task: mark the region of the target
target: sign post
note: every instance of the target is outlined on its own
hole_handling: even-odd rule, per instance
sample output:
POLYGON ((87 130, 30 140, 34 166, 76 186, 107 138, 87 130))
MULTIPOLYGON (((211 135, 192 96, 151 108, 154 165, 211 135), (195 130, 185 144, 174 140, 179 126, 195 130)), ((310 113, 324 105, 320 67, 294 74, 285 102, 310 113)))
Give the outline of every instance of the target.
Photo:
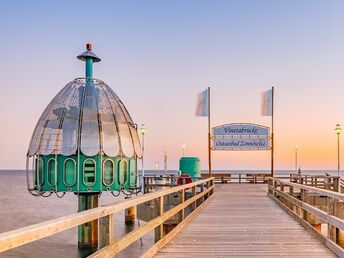
POLYGON ((272 87, 271 92, 272 97, 271 100, 271 127, 272 131, 271 136, 271 177, 274 177, 274 87, 272 87))
POLYGON ((211 162, 211 138, 210 121, 210 87, 208 87, 208 163, 209 175, 209 179, 212 175, 211 162))

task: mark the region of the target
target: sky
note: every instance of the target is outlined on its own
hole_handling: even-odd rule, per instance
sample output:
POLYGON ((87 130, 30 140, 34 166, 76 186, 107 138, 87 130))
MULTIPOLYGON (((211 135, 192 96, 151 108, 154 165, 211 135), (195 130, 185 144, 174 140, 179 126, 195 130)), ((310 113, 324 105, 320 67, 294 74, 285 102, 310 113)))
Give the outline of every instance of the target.
MULTIPOLYGON (((148 130, 145 136, 145 163, 147 168, 155 168, 157 162, 163 168, 163 152, 168 152, 168 169, 177 169, 179 159, 182 155, 182 144, 186 144, 185 155, 200 157, 202 168, 207 169, 207 118, 195 116, 197 94, 211 86, 211 126, 239 122, 255 123, 267 126, 271 126, 271 118, 260 115, 261 92, 275 86, 275 169, 294 169, 294 143, 299 145, 298 158, 301 169, 337 169, 337 137, 334 130, 337 123, 344 125, 344 1, 292 0, 285 1, 263 0, 223 1, 217 0, 201 1, 167 1, 37 1, 0 0, 0 48, 2 59, 0 63, 0 169, 24 169, 26 154, 32 132, 43 110, 64 85, 75 78, 84 76, 84 65, 75 57, 84 51, 86 42, 92 42, 94 51, 103 61, 94 65, 94 77, 105 81, 123 101, 136 124, 145 124, 148 130)), ((230 170, 270 169, 270 151, 213 151, 212 168, 230 170)), ((340 159, 344 166, 344 140, 340 159)))

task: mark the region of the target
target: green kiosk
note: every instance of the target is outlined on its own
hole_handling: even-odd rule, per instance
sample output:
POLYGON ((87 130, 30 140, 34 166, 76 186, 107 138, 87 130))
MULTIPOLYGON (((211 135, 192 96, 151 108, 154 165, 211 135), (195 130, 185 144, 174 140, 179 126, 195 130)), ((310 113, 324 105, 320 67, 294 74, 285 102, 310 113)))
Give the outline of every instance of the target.
POLYGON ((179 170, 181 174, 185 174, 189 175, 193 182, 198 180, 201 179, 201 170, 200 159, 197 157, 181 157, 179 161, 179 170))

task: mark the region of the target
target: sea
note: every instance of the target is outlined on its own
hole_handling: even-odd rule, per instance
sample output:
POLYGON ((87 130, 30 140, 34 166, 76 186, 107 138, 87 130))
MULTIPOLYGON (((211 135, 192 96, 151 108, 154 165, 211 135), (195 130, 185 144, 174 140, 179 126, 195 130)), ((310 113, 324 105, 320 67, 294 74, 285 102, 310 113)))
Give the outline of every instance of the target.
MULTIPOLYGON (((77 212, 77 197, 72 193, 68 193, 62 198, 58 198, 55 194, 47 198, 33 196, 27 191, 25 170, 0 170, 0 233, 5 232, 38 223, 57 218, 77 212)), ((0 257, 47 257, 51 258, 64 257, 84 257, 90 254, 89 251, 80 251, 77 247, 77 228, 73 228, 68 230, 40 240, 18 247, 0 254, 0 257)), ((150 232, 141 239, 143 241, 137 241, 119 254, 118 257, 138 257, 154 243, 154 233, 150 232)), ((124 222, 124 212, 118 212, 115 218, 115 239, 120 237, 128 233, 138 227, 138 221, 132 226, 126 226, 124 222)), ((105 205, 120 200, 124 200, 124 196, 115 197, 110 193, 104 192, 99 199, 99 205, 105 205)), ((228 173, 232 174, 247 173, 269 173, 269 170, 214 170, 213 173, 228 173)), ((338 171, 320 170, 304 170, 301 174, 310 175, 323 175, 327 173, 331 175, 338 175, 338 171)), ((287 176, 296 171, 288 170, 278 170, 274 173, 278 176, 287 176)), ((146 170, 144 175, 157 175, 165 173, 161 170, 146 170)), ((168 170, 166 174, 177 174, 178 170, 168 170)), ((141 226, 145 223, 141 221, 141 226)), ((202 171, 204 174, 208 171, 202 171)))

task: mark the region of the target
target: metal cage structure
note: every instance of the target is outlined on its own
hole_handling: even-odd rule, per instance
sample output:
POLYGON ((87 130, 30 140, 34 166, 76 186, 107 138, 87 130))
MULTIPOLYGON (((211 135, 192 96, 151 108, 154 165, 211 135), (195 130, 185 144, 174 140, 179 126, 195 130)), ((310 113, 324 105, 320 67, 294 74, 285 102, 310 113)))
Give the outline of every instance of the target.
POLYGON ((27 155, 26 170, 28 190, 34 195, 41 196, 49 196, 54 192, 60 197, 67 192, 82 193, 100 193, 104 191, 119 192, 123 192, 127 195, 137 192, 141 188, 138 182, 137 159, 142 157, 141 148, 136 125, 132 120, 124 104, 109 86, 102 81, 97 79, 87 77, 75 79, 67 84, 53 99, 43 112, 34 130, 28 150, 27 155))

